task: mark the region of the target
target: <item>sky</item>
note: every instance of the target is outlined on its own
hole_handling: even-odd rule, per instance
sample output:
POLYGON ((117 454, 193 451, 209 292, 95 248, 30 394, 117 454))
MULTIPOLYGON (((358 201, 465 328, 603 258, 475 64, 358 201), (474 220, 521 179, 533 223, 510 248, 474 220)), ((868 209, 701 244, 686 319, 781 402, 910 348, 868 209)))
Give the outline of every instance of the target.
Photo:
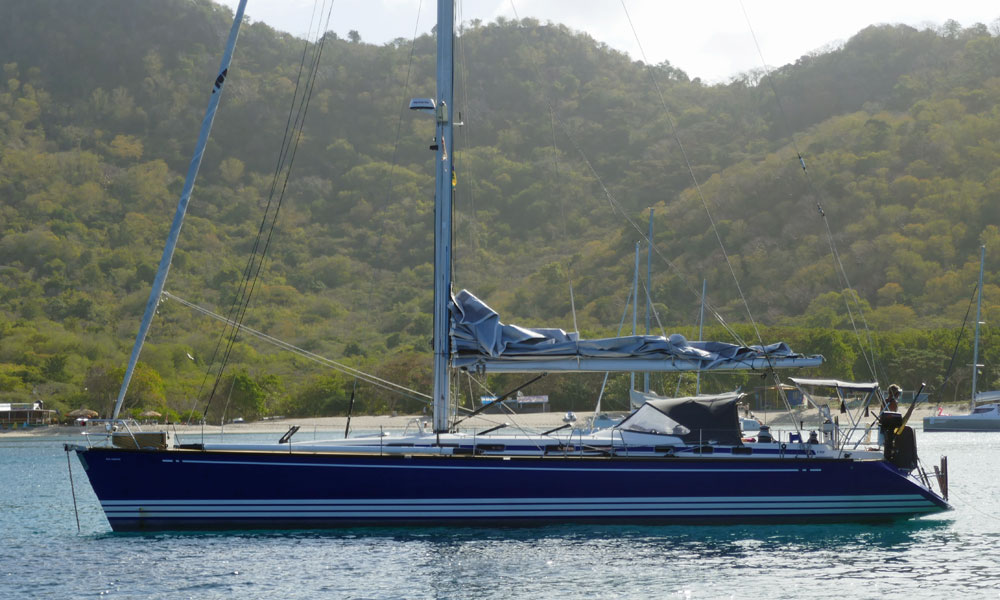
MULTIPOLYGON (((993 26, 1000 17, 1000 5, 988 0, 821 0, 464 0, 459 0, 456 10, 463 23, 477 18, 487 23, 501 17, 530 17, 564 24, 628 54, 634 59, 656 64, 666 60, 691 76, 712 83, 728 81, 733 75, 763 66, 776 67, 793 62, 801 56, 843 42, 869 24, 904 23, 920 28, 940 25, 951 18, 966 27, 978 22, 993 26), (758 53, 751 31, 751 24, 765 62, 758 53), (636 31, 629 25, 626 10, 636 31)), ((358 31, 363 42, 381 44, 397 38, 412 39, 415 28, 421 33, 429 32, 436 17, 434 0, 334 0, 330 28, 343 38, 351 30, 358 31)), ((262 21, 275 28, 304 37, 308 31, 315 0, 249 0, 247 14, 254 21, 262 21)), ((221 0, 234 8, 239 0, 221 0)))

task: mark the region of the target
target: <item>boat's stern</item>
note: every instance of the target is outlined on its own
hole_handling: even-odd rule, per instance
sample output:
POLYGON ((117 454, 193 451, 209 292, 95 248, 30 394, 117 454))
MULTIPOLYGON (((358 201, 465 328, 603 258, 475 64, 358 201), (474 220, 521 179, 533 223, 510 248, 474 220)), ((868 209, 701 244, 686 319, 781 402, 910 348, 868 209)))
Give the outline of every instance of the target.
POLYGON ((906 424, 905 418, 901 413, 891 412, 883 412, 879 419, 881 435, 883 439, 884 460, 912 480, 926 492, 927 497, 943 510, 951 510, 951 506, 947 503, 948 489, 947 457, 942 457, 940 465, 933 466, 933 475, 927 472, 920 462, 918 457, 915 430, 906 424), (935 482, 938 492, 933 490, 935 482))

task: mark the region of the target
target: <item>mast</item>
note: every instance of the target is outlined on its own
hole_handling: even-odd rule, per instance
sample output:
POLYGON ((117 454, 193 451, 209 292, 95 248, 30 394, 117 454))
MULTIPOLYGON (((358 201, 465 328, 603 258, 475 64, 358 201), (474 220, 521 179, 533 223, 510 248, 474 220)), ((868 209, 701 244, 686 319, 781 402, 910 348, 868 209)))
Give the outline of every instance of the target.
POLYGON ((193 154, 166 243, 139 329, 113 411, 112 419, 117 419, 132 376, 163 290, 186 211, 213 123, 242 21, 247 0, 241 0, 237 8, 217 75, 215 79, 195 150, 193 154))
MULTIPOLYGON (((650 334, 651 300, 651 266, 652 252, 653 220, 654 210, 651 206, 649 216, 649 227, 647 239, 647 263, 646 296, 645 332, 646 336, 650 334)), ((643 389, 644 393, 649 393, 650 389, 649 382, 650 375, 648 371, 643 375, 643 389)))
POLYGON ((451 229, 452 207, 452 123, 449 112, 453 105, 453 27, 454 11, 453 0, 439 0, 438 5, 437 38, 437 93, 435 109, 437 128, 435 215, 434 322, 433 350, 434 354, 433 379, 433 424, 435 433, 448 432, 449 381, 448 377, 449 345, 449 307, 451 291, 451 229))
POLYGON ((978 369, 981 365, 978 364, 978 353, 981 318, 981 309, 985 255, 986 247, 984 244, 981 248, 981 257, 979 277, 977 292, 977 310, 974 341, 974 351, 972 369, 972 393, 970 401, 970 414, 974 411, 976 404, 977 381, 978 369))
MULTIPOLYGON (((703 279, 703 286, 702 290, 699 323, 699 340, 704 340, 703 330, 704 322, 704 310, 707 286, 707 279, 703 279)), ((700 368, 696 375, 696 395, 700 393, 700 368)))
MULTIPOLYGON (((633 287, 633 308, 632 331, 634 337, 637 333, 638 290, 638 280, 640 253, 640 242, 636 242, 635 247, 635 259, 633 287)), ((635 389, 635 371, 630 373, 630 404, 631 402, 631 391, 635 389)))

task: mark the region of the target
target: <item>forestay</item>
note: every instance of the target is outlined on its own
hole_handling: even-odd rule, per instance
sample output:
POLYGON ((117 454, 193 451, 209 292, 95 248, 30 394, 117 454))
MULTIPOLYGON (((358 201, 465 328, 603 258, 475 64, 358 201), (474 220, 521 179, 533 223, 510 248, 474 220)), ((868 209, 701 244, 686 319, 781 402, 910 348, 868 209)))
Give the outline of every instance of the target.
POLYGON ((638 335, 611 338, 579 339, 578 335, 558 329, 538 328, 532 329, 501 323, 498 313, 468 291, 464 290, 454 297, 450 308, 452 317, 451 332, 452 367, 493 372, 566 371, 716 371, 818 366, 824 361, 821 355, 805 356, 794 352, 783 342, 762 346, 745 346, 713 341, 688 341, 680 333, 668 336, 638 335))

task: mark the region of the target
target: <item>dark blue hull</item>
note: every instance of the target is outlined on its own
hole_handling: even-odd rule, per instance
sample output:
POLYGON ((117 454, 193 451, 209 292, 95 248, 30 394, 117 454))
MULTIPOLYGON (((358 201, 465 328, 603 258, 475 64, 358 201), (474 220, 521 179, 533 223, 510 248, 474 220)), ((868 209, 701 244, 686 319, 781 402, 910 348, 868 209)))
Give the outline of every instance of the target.
POLYGON ((401 456, 176 450, 148 451, 94 448, 76 450, 114 531, 190 529, 231 529, 320 528, 380 524, 469 524, 494 525, 557 522, 710 523, 892 520, 949 509, 946 502, 884 461, 799 459, 737 459, 538 457, 401 456))

